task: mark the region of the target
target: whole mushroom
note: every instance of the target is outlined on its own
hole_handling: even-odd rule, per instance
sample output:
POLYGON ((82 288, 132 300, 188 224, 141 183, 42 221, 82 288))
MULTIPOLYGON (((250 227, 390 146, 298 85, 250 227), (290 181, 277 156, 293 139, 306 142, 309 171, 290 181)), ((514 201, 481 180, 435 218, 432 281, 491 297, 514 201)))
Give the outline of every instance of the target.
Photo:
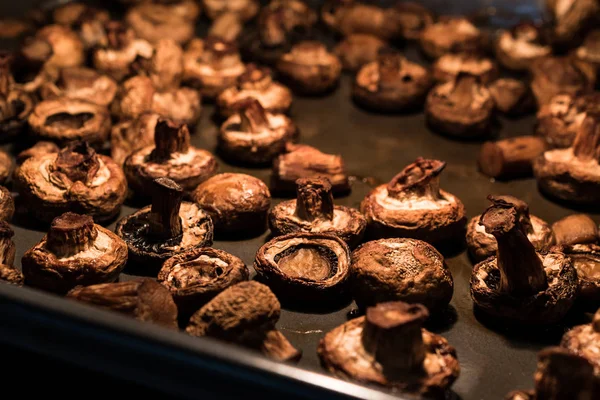
POLYGON ((446 82, 454 80, 459 74, 464 73, 478 78, 481 83, 488 84, 498 78, 499 74, 499 69, 495 61, 491 59, 475 53, 448 53, 443 55, 434 62, 432 68, 432 73, 435 80, 439 82, 446 82))
POLYGON ((597 310, 600 306, 600 247, 596 244, 574 244, 572 245, 563 245, 557 248, 567 255, 571 260, 577 272, 579 283, 579 288, 577 300, 579 307, 585 310, 597 310))
POLYGON ((16 137, 25 131, 29 115, 32 113, 35 105, 35 100, 33 96, 22 90, 15 84, 11 69, 12 56, 7 53, 0 53, 0 140, 4 140, 16 137))
POLYGON ((435 59, 440 57, 448 53, 459 53, 463 52, 472 53, 476 53, 482 50, 484 42, 482 32, 466 18, 460 17, 442 17, 436 22, 428 26, 421 32, 420 39, 421 50, 429 57, 435 59))
POLYGON ((417 2, 403 0, 398 2, 397 2, 394 8, 401 27, 401 37, 406 40, 415 41, 419 39, 424 29, 434 23, 435 16, 423 5, 417 2))
POLYGON ((134 30, 137 36, 152 43, 156 43, 164 39, 170 39, 180 44, 186 43, 194 37, 195 31, 195 25, 200 13, 200 7, 195 1, 187 0, 151 2, 145 2, 130 8, 125 16, 125 20, 130 27, 134 30))
POLYGON ((138 150, 154 144, 155 130, 161 115, 151 112, 141 114, 138 118, 132 120, 128 120, 113 126, 111 133, 111 157, 117 164, 122 166, 129 155, 138 150))
POLYGON ((82 67, 72 67, 61 70, 57 81, 44 83, 40 88, 40 93, 43 100, 55 100, 63 97, 73 99, 91 102, 100 106, 107 107, 112 103, 116 95, 118 87, 116 81, 110 77, 99 73, 93 69, 82 67))
POLYGON ((532 22, 527 21, 518 24, 511 29, 501 31, 495 44, 495 54, 500 64, 505 68, 516 71, 524 71, 528 70, 532 62, 538 58, 552 55, 552 47, 544 41, 544 36, 541 28, 532 22))
POLYGON ((590 244, 597 243, 599 239, 599 231, 598 226, 595 221, 585 214, 572 214, 559 220, 552 224, 552 229, 557 245, 565 245, 567 246, 579 244, 590 244))
POLYGON ((593 27, 600 13, 600 6, 595 0, 571 0, 564 2, 557 0, 546 0, 545 5, 551 17, 551 38, 555 46, 562 47, 567 47, 571 46, 580 40, 582 35, 588 28, 593 27))
POLYGON ((106 32, 104 28, 104 24, 110 21, 110 13, 106 10, 82 3, 78 2, 69 2, 60 6, 53 10, 52 16, 55 23, 71 28, 78 34, 86 50, 89 50, 102 43, 106 40, 106 32))
POLYGON ((380 50, 387 46, 385 42, 376 36, 367 34, 353 34, 346 37, 336 45, 333 52, 339 59, 344 70, 353 72, 358 70, 365 65, 377 60, 380 50))
POLYGON ((592 367, 592 372, 596 379, 600 379, 600 310, 595 312, 591 323, 576 326, 564 334, 560 343, 560 347, 570 354, 575 356, 579 356, 586 360, 592 367))

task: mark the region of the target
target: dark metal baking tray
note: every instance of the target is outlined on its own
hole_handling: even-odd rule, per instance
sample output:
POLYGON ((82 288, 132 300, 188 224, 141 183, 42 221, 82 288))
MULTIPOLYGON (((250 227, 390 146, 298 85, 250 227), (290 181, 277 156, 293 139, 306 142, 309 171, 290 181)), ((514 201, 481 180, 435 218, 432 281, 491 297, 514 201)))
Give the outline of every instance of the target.
MULTIPOLYGON (((275 363, 241 349, 206 339, 199 339, 146 324, 31 289, 0 285, 0 342, 29 350, 158 389, 162 392, 189 398, 235 398, 255 392, 270 398, 388 398, 385 393, 324 376, 316 352, 318 341, 326 332, 346 321, 354 305, 327 311, 284 310, 278 326, 292 343, 303 350, 303 356, 297 367, 275 363)), ((385 182, 418 156, 433 157, 449 162, 442 178, 442 188, 462 198, 470 217, 480 213, 487 205, 486 196, 490 193, 504 193, 518 196, 530 204, 532 213, 551 222, 573 212, 540 196, 533 179, 495 182, 478 173, 475 161, 480 143, 453 141, 426 130, 423 113, 399 116, 372 114, 357 108, 350 99, 351 76, 344 76, 338 90, 323 98, 295 98, 292 114, 301 131, 301 142, 317 147, 326 152, 342 154, 353 177, 352 195, 336 200, 338 204, 357 207, 375 182, 385 182)), ((472 266, 465 252, 459 249, 446 257, 455 281, 455 291, 451 306, 440 318, 429 323, 428 328, 445 336, 457 349, 462 369, 460 377, 453 387, 452 397, 466 399, 502 398, 510 389, 531 387, 537 351, 547 345, 556 344, 566 326, 543 332, 501 331, 489 329, 473 312, 468 283, 472 266)), ((485 15, 488 21, 513 22, 522 14, 539 17, 537 3, 512 1, 456 3, 438 0, 425 2, 438 12, 448 11, 485 15)), ((237 255, 251 267, 256 252, 269 236, 265 234, 249 240, 216 241, 214 246, 237 255)), ((18 220, 13 222, 18 259, 45 234, 43 228, 18 220)), ((213 109, 208 105, 192 141, 195 145, 208 149, 215 149, 216 126, 211 118, 213 109)), ((517 120, 499 119, 497 134, 504 137, 532 133, 536 119, 531 116, 517 120)), ((22 15, 32 5, 30 1, 0 3, 1 15, 22 15)), ((233 167, 221 161, 221 171, 247 172, 268 182, 270 171, 266 169, 248 169, 233 167)), ((409 58, 423 61, 415 49, 409 48, 405 51, 409 58)), ((130 215, 135 209, 125 206, 120 216, 130 215)), ((121 279, 132 279, 126 272, 121 279)))

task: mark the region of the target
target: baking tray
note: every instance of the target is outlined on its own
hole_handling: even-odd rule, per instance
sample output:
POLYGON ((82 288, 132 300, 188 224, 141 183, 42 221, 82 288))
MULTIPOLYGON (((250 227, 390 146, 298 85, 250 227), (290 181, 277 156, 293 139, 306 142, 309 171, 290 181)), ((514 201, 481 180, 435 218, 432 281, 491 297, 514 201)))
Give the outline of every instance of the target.
MULTIPOLYGON (((324 334, 352 316, 355 306, 351 304, 330 310, 310 311, 284 309, 277 327, 304 353, 297 367, 272 362, 245 350, 206 339, 194 338, 31 289, 0 285, 0 342, 39 353, 186 398, 236 398, 254 393, 270 398, 353 398, 384 399, 390 397, 386 393, 332 378, 323 373, 316 352, 317 344, 324 334)), ((448 163, 441 182, 443 188, 461 198, 470 217, 481 213, 488 204, 486 196, 491 193, 512 194, 528 202, 533 214, 552 222, 573 212, 544 198, 538 191, 533 178, 499 183, 478 173, 475 160, 481 143, 452 141, 427 130, 423 113, 397 116, 367 113, 350 101, 351 77, 346 75, 342 79, 339 89, 326 97, 310 98, 295 97, 291 115, 301 130, 301 142, 317 147, 325 152, 342 154, 353 178, 352 193, 347 197, 335 199, 337 204, 356 207, 375 184, 387 181, 418 156, 438 158, 448 163)), ((444 336, 456 347, 462 371, 450 394, 450 398, 465 399, 502 398, 509 390, 532 387, 537 353, 544 346, 556 344, 568 326, 581 321, 576 314, 566 324, 547 331, 508 331, 497 328, 492 330, 487 322, 475 315, 469 293, 469 282, 472 265, 464 249, 457 249, 453 254, 446 254, 446 261, 454 277, 455 291, 450 307, 443 315, 427 324, 429 329, 444 336)), ((515 22, 523 16, 542 18, 536 1, 450 2, 438 0, 424 2, 438 12, 467 13, 495 26, 515 22)), ((258 237, 246 240, 216 241, 214 246, 236 255, 251 267, 257 249, 268 239, 268 232, 258 237)), ((17 249, 17 265, 24 252, 44 236, 45 228, 17 219, 13 224, 17 249)), ((215 150, 217 128, 212 118, 213 108, 207 105, 192 141, 195 146, 215 150)), ((495 135, 507 137, 533 133, 535 118, 530 116, 522 119, 498 119, 495 135)), ((1 15, 23 15, 34 2, 0 2, 1 15)), ((248 169, 230 166, 221 161, 220 172, 241 172, 250 174, 268 182, 270 173, 269 169, 248 169)), ((415 49, 404 50, 409 58, 425 63, 415 49)), ((131 214, 135 209, 125 205, 120 216, 131 214)), ((125 269, 122 280, 132 279, 125 269)))

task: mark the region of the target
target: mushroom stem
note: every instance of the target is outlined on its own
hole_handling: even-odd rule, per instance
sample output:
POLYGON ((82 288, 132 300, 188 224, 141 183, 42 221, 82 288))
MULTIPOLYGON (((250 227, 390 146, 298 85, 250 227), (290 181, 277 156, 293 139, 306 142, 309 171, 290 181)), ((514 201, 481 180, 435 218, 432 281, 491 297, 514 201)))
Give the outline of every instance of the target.
POLYGON ((178 123, 170 120, 160 119, 159 120, 156 125, 155 132, 155 147, 150 156, 151 161, 160 162, 170 159, 172 154, 177 153, 187 153, 190 146, 190 135, 187 125, 178 123))
POLYGON ((100 162, 96 153, 92 147, 86 142, 74 142, 60 151, 53 165, 54 172, 63 174, 73 182, 80 181, 86 184, 92 181, 100 167, 100 162))
POLYGON ((418 371, 422 368, 425 357, 425 347, 422 336, 422 325, 429 315, 425 306, 418 304, 409 304, 402 302, 386 302, 367 309, 365 323, 362 336, 363 345, 367 351, 374 355, 376 360, 381 364, 386 375, 397 373, 405 373, 409 371, 418 371))
POLYGON ((54 219, 47 236, 47 246, 57 257, 69 257, 83 251, 87 250, 94 242, 98 233, 91 216, 75 214, 71 212, 67 212, 54 219))
POLYGON ((302 220, 310 222, 319 219, 332 220, 334 215, 334 205, 331 182, 326 178, 304 178, 296 180, 297 188, 297 195, 295 215, 302 220))
POLYGON ((181 203, 184 195, 183 190, 179 185, 170 179, 166 178, 159 178, 154 180, 154 193, 152 199, 152 203, 150 217, 150 233, 156 236, 166 238, 172 238, 180 236, 183 232, 181 219, 179 215, 181 203))
POLYGON ((581 160, 586 161, 594 159, 600 162, 600 113, 596 113, 588 112, 578 131, 572 147, 574 156, 581 160))
POLYGON ((535 385, 536 399, 543 400, 570 399, 590 399, 594 398, 595 387, 593 367, 585 358, 558 347, 550 347, 540 352, 538 356, 538 367, 535 376, 535 385))
POLYGON ((260 102, 255 99, 251 98, 249 99, 243 100, 237 103, 234 107, 239 109, 239 112, 241 120, 241 132, 257 133, 264 132, 264 130, 268 128, 268 122, 266 113, 260 102))
POLYGON ((400 69, 401 69, 402 57, 394 51, 386 48, 380 50, 377 60, 380 81, 384 82, 395 81, 397 80, 400 69))
POLYGON ((0 94, 6 98, 9 93, 12 80, 11 70, 10 69, 11 57, 9 53, 4 52, 0 52, 0 94))
POLYGON ((453 99, 457 100, 457 107, 463 108, 473 102, 473 94, 476 88, 479 88, 480 84, 479 80, 477 77, 467 73, 462 72, 457 75, 454 81, 452 87, 451 92, 453 95, 453 99))
POLYGON ((415 198, 426 198, 434 201, 440 198, 439 179, 439 175, 445 167, 446 163, 441 161, 424 159, 420 157, 416 161, 405 168, 389 182, 387 189, 389 196, 398 199, 415 198))
POLYGON ((0 264, 8 265, 12 266, 14 264, 15 254, 15 247, 14 242, 10 239, 14 236, 14 232, 10 226, 6 221, 0 221, 0 264))
POLYGON ((539 292, 547 288, 546 274, 541 260, 534 247, 528 239, 518 219, 518 213, 513 205, 495 204, 487 209, 480 218, 480 224, 484 226, 487 233, 495 237, 498 245, 497 256, 497 265, 500 272, 500 291, 519 296, 528 296, 539 292))
POLYGON ((520 226, 525 234, 529 234, 533 232, 533 226, 530 219, 529 208, 527 203, 519 199, 512 196, 506 195, 490 195, 486 198, 490 201, 495 205, 500 205, 510 207, 514 207, 517 213, 518 218, 520 226))

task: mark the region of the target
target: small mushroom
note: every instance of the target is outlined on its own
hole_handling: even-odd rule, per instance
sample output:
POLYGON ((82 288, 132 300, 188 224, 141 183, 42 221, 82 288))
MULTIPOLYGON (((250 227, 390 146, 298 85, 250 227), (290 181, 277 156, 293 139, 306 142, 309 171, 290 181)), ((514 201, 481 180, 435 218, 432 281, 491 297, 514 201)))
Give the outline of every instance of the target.
POLYGON ((128 156, 134 152, 143 148, 154 144, 155 131, 160 115, 150 112, 141 114, 138 118, 132 120, 128 120, 113 126, 111 133, 111 157, 117 164, 122 166, 128 156))
POLYGON ((496 62, 491 59, 475 53, 448 53, 443 55, 434 62, 432 68, 433 77, 439 82, 446 82, 454 80, 459 74, 464 73, 477 77, 481 83, 488 84, 497 79, 499 75, 499 70, 496 62))
POLYGON ((600 30, 596 29, 588 33, 583 42, 581 46, 574 50, 574 56, 578 59, 591 64, 595 66, 597 73, 600 68, 600 30))
POLYGON ((590 323, 577 326, 568 331, 563 335, 560 346, 571 354, 581 356, 589 362, 593 368, 593 373, 597 379, 600 379, 600 310, 598 310, 593 317, 593 319, 590 323))
POLYGON ((203 40, 199 39, 195 39, 190 42, 184 54, 184 82, 188 85, 198 89, 204 98, 211 100, 216 98, 222 91, 236 84, 239 77, 245 72, 246 68, 241 59, 236 45, 232 42, 227 41, 217 37, 208 37, 203 40))
POLYGON ((3 186, 0 186, 0 221, 10 221, 13 216, 15 211, 15 207, 14 200, 9 190, 3 186))
POLYGON ((246 70, 238 79, 237 84, 222 91, 219 95, 216 100, 220 115, 224 117, 228 117, 234 114, 238 111, 235 106, 238 102, 250 99, 256 99, 265 111, 276 114, 284 114, 288 112, 292 103, 292 95, 289 89, 285 86, 277 82, 273 81, 270 70, 265 67, 260 67, 254 64, 248 64, 246 70))
POLYGON ((547 150, 547 145, 544 139, 538 136, 519 136, 500 140, 494 142, 490 141, 484 143, 481 147, 478 159, 478 166, 480 171, 484 174, 492 178, 505 180, 514 178, 525 177, 529 177, 533 175, 533 161, 547 150))
POLYGON ((367 195, 361 204, 361 210, 367 219, 369 235, 380 238, 393 237, 404 237, 422 240, 432 244, 439 244, 461 236, 464 232, 466 221, 465 209, 463 203, 455 196, 439 188, 439 176, 447 164, 441 161, 418 158, 415 162, 409 165, 392 179, 389 184, 380 185, 367 195))
POLYGON ((493 81, 488 87, 491 95, 494 100, 496 109, 507 116, 515 117, 527 114, 536 109, 536 104, 530 86, 524 82, 519 80, 508 78, 503 78, 493 81))
POLYGON ((269 213, 269 225, 272 235, 278 236, 299 232, 327 234, 337 236, 344 240, 352 249, 361 242, 367 225, 365 218, 358 210, 343 206, 334 205, 331 182, 326 178, 297 179, 297 196, 295 200, 284 201, 273 207, 269 213))
POLYGON ((292 47, 290 51, 282 56, 277 63, 277 69, 284 81, 289 82, 289 86, 295 91, 302 94, 313 95, 323 94, 335 88, 338 84, 341 72, 341 64, 338 58, 334 54, 330 53, 322 43, 315 41, 302 41, 292 47))
POLYGON ((107 108, 113 101, 117 92, 118 87, 116 81, 107 75, 103 75, 92 69, 81 67, 71 67, 60 70, 58 81, 54 82, 46 82, 40 88, 40 93, 43 100, 55 100, 63 97, 65 98, 85 101, 93 103, 107 108))
POLYGON ((176 1, 168 0, 170 1, 152 2, 145 2, 134 6, 129 9, 125 16, 125 21, 135 32, 137 36, 150 42, 155 43, 165 39, 170 39, 180 44, 186 43, 194 37, 195 31, 195 25, 200 13, 199 5, 195 1, 187 0, 176 1))
POLYGON ((554 45, 565 47, 571 46, 579 40, 581 35, 590 27, 594 26, 600 13, 600 6, 596 0, 546 0, 545 5, 551 17, 551 35, 554 45))
POLYGON ((353 86, 352 95, 356 102, 369 109, 391 112, 399 112, 413 110, 422 107, 432 82, 432 78, 428 70, 418 64, 411 62, 394 50, 384 49, 379 52, 377 60, 362 67, 357 74, 353 86))
POLYGON ((158 275, 158 282, 169 290, 178 308, 180 320, 185 320, 220 293, 226 289, 240 282, 248 280, 249 270, 241 259, 224 251, 207 247, 195 249, 181 254, 175 255, 165 261, 158 275))
POLYGON ((455 350, 444 337, 421 328, 429 314, 426 308, 419 304, 409 304, 398 301, 384 303, 368 308, 365 316, 348 321, 329 332, 319 343, 318 354, 324 367, 330 372, 341 378, 393 388, 399 391, 429 397, 443 398, 446 392, 458 377, 460 372, 460 367, 455 350))
POLYGON ((185 331, 190 335, 198 337, 211 337, 261 352, 265 356, 278 361, 299 361, 302 352, 293 347, 283 335, 275 327, 281 312, 281 305, 275 296, 267 286, 254 281, 239 283, 223 291, 205 305, 192 316, 185 331))
POLYGON ((54 142, 40 141, 31 147, 19 153, 16 160, 18 167, 22 164, 28 159, 33 157, 37 157, 48 154, 57 153, 61 150, 54 142))
POLYGON ((593 244, 575 244, 571 245, 564 245, 558 248, 567 255, 571 260, 577 272, 579 283, 579 289, 577 297, 577 302, 583 309, 590 310, 597 310, 600 306, 600 246, 593 244))
POLYGON ((210 216, 195 203, 182 201, 184 193, 182 187, 168 178, 158 178, 153 182, 152 205, 143 208, 131 215, 119 220, 115 230, 116 234, 126 242, 129 250, 129 257, 131 261, 140 265, 149 273, 156 273, 167 259, 189 250, 211 246, 213 237, 213 224, 210 216))
POLYGON ((559 220, 552 225, 552 229, 556 240, 557 245, 569 245, 595 243, 599 240, 598 233, 599 235, 598 226, 587 214, 573 214, 559 220))
POLYGON ((208 17, 213 20, 226 13, 234 13, 238 15, 241 20, 246 21, 255 17, 259 10, 260 4, 258 0, 238 0, 234 1, 226 0, 202 0, 203 9, 208 17))
POLYGON ((305 303, 321 304, 325 302, 338 300, 347 290, 350 265, 350 250, 344 241, 336 236, 318 233, 295 233, 276 237, 265 244, 258 250, 254 263, 254 268, 260 279, 281 297, 299 304, 305 303))
POLYGON ((216 233, 220 235, 229 234, 243 234, 262 233, 266 228, 267 214, 271 204, 271 196, 268 188, 261 180, 246 174, 225 173, 213 176, 198 186, 191 194, 193 200, 212 217, 216 233))
MULTIPOLYGON (((16 249, 12 237, 14 236, 14 232, 10 226, 6 221, 2 220, 0 223, 0 283, 6 283, 18 286, 23 286, 24 282, 24 276, 18 269, 14 267, 14 262, 16 249)), ((5 189, 2 187, 2 193, 5 189)))
POLYGON ((596 204, 600 199, 600 150, 600 113, 587 113, 579 129, 572 146, 564 149, 555 149, 546 151, 533 162, 534 173, 541 191, 553 197, 566 202, 577 204, 596 204))
POLYGON ((4 140, 18 136, 25 131, 28 117, 32 112, 35 105, 35 101, 34 97, 14 84, 14 80, 11 71, 11 66, 12 56, 7 53, 0 52, 0 140, 4 140))
POLYGON ((328 179, 332 186, 332 191, 334 195, 339 195, 348 193, 351 189, 348 176, 344 162, 341 156, 337 155, 324 153, 311 146, 288 143, 285 148, 285 152, 280 155, 274 160, 271 178, 271 190, 279 194, 287 195, 296 193, 296 181, 301 178, 316 178, 323 177, 328 179))
POLYGON ((85 287, 80 286, 73 289, 67 293, 67 298, 75 300, 108 310, 124 314, 143 322, 149 322, 173 329, 177 329, 177 308, 168 290, 152 279, 144 278, 123 282, 98 284, 85 287))
POLYGON ((552 251, 541 253, 536 251, 534 246, 528 239, 519 217, 519 213, 512 204, 496 202, 483 213, 479 222, 485 227, 486 233, 494 235, 497 242, 497 255, 475 265, 471 278, 471 296, 477 309, 498 321, 527 325, 543 325, 556 323, 562 319, 573 305, 578 291, 577 273, 570 259, 564 253, 552 251))
POLYGON ((380 303, 392 301, 400 301, 423 304, 432 312, 442 311, 447 307, 453 295, 453 277, 442 256, 433 246, 420 240, 399 238, 377 240, 365 243, 352 253, 351 274, 351 292, 359 308, 364 309, 380 303))
POLYGON ((282 114, 273 114, 265 110, 257 99, 248 98, 235 104, 237 112, 226 120, 221 127, 218 136, 218 150, 227 159, 249 164, 267 164, 284 151, 287 143, 296 139, 298 135, 298 130, 294 123, 286 116, 282 114))
POLYGON ((553 97, 559 94, 564 93, 573 95, 579 92, 592 92, 596 81, 596 72, 594 66, 586 62, 569 57, 551 56, 538 58, 530 63, 530 70, 532 77, 531 87, 539 107, 549 103, 553 97))
POLYGON ((154 145, 147 146, 135 151, 125 160, 124 167, 125 174, 131 188, 139 195, 147 194, 150 184, 157 178, 166 177, 174 181, 186 191, 191 191, 215 173, 218 167, 217 161, 209 151, 190 146, 190 134, 186 125, 173 121, 160 118, 156 124, 154 132, 154 145))
POLYGON ((339 59, 344 70, 352 72, 357 71, 365 65, 377 60, 380 50, 388 45, 376 36, 367 34, 353 34, 346 37, 334 48, 333 52, 339 59))
POLYGON ((495 107, 495 103, 491 93, 487 86, 483 85, 476 76, 461 73, 452 81, 437 85, 428 94, 425 106, 426 120, 428 125, 435 131, 457 138, 473 138, 488 135, 495 107))
POLYGON ((524 71, 528 70, 532 62, 541 57, 551 56, 552 52, 552 48, 546 42, 541 28, 532 22, 527 21, 518 24, 511 29, 501 31, 495 44, 495 53, 498 60, 501 65, 506 68, 515 71, 524 71))
POLYGON ((99 147, 108 139, 111 127, 111 119, 107 108, 99 105, 82 100, 65 98, 61 98, 54 100, 46 100, 37 104, 29 116, 28 120, 32 135, 39 140, 53 141, 62 146, 75 141, 86 141, 94 146, 99 147))
MULTIPOLYGON (((548 223, 538 217, 529 214, 529 206, 523 201, 512 196, 504 195, 489 195, 488 200, 494 205, 504 205, 514 207, 518 219, 523 232, 537 251, 547 250, 554 242, 553 232, 548 223)), ((479 262, 495 255, 498 249, 496 239, 493 235, 486 232, 486 228, 480 223, 481 219, 481 214, 469 220, 467 227, 466 239, 469 253, 475 262, 479 262)))
POLYGON ((16 171, 14 177, 16 190, 22 198, 30 214, 41 221, 50 222, 56 217, 67 211, 72 211, 91 216, 97 221, 108 221, 118 214, 127 194, 127 183, 122 170, 114 161, 108 157, 97 153, 85 142, 73 142, 58 153, 48 152, 38 152, 25 160, 16 171))
POLYGON ((119 237, 109 230, 95 224, 91 216, 83 215, 67 212, 54 219, 47 235, 37 244, 26 252, 21 261, 26 284, 57 293, 64 294, 78 285, 87 286, 102 283, 112 282, 117 280, 127 261, 127 246, 119 237))
POLYGON ((86 50, 92 49, 106 40, 106 33, 104 28, 104 24, 110 21, 110 16, 109 11, 78 2, 69 2, 60 6, 53 10, 53 19, 55 23, 68 27, 77 32, 86 50))
POLYGON ((422 32, 420 38, 420 42, 421 48, 426 55, 431 58, 436 59, 448 53, 477 53, 483 49, 484 39, 481 31, 467 19, 462 17, 442 17, 436 22, 426 27, 422 32))
POLYGON ((407 40, 414 41, 419 39, 424 29, 434 23, 434 16, 428 9, 418 2, 406 1, 397 2, 394 8, 401 27, 401 37, 407 40))
POLYGON ((321 10, 321 18, 328 27, 341 35, 346 36, 357 33, 371 34, 379 37, 384 40, 390 40, 400 38, 404 30, 405 26, 399 12, 394 7, 386 8, 353 0, 330 0, 325 3, 321 10))

